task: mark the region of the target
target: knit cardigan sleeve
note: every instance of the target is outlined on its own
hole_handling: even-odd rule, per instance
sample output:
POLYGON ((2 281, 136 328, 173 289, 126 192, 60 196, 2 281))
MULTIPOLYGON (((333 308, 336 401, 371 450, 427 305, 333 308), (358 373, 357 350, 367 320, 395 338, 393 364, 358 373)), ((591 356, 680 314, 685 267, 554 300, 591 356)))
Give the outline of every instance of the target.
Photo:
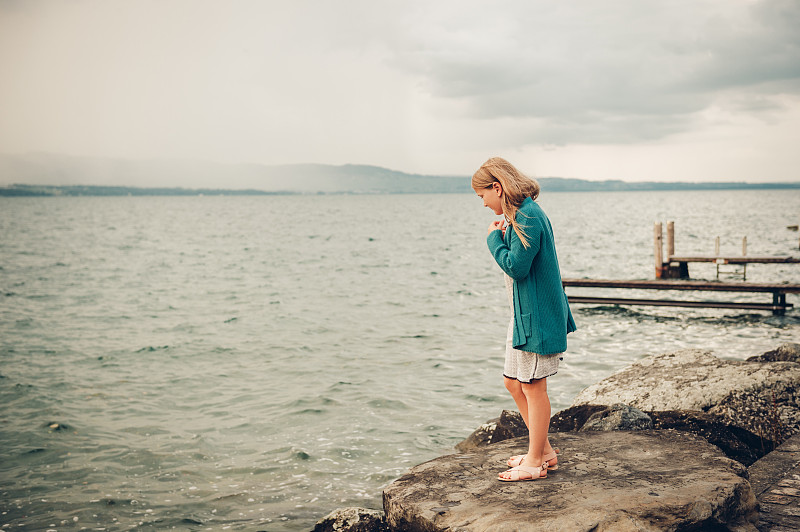
POLYGON ((528 247, 524 247, 512 225, 507 228, 505 238, 499 229, 490 233, 487 238, 488 246, 495 260, 502 270, 515 280, 519 280, 529 275, 533 261, 539 251, 543 229, 541 220, 536 217, 528 217, 518 210, 516 223, 521 226, 528 241, 528 247))

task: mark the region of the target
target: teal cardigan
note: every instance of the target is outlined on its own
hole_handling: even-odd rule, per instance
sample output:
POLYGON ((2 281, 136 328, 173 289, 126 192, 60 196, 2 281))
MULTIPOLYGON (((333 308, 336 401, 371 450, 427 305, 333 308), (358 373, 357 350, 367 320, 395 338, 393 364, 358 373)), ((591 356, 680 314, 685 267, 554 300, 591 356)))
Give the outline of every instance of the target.
POLYGON ((542 354, 563 353, 567 347, 567 334, 577 329, 563 288, 551 224, 541 207, 530 198, 526 198, 516 213, 516 223, 523 228, 530 247, 525 248, 511 226, 507 227, 505 235, 499 230, 492 231, 487 238, 489 248, 499 267, 513 279, 513 299, 514 313, 513 346, 520 350, 542 354))

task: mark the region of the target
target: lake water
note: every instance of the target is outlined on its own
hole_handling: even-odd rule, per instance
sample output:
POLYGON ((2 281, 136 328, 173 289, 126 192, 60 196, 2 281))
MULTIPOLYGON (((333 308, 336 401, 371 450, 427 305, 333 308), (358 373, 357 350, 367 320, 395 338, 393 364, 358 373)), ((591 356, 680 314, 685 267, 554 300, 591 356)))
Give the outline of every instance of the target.
MULTIPOLYGON (((217 197, 0 198, 0 522, 6 530, 148 529, 310 531, 314 522, 337 506, 381 507, 381 489, 414 465, 448 452, 480 424, 514 405, 500 381, 508 311, 502 276, 485 246, 486 227, 494 217, 473 195, 217 197)), ((800 190, 703 192, 545 193, 539 200, 553 223, 563 277, 646 279, 653 277, 653 221, 676 220, 676 250, 688 254, 711 254, 719 234, 723 252, 739 254, 746 234, 749 254, 798 255, 798 233, 786 229, 800 222, 800 190)), ((572 305, 579 331, 571 335, 562 369, 548 381, 554 411, 568 407, 578 391, 646 355, 691 347, 709 349, 723 357, 742 359, 800 339, 800 309, 779 318, 768 313, 725 310, 572 305)), ((750 265, 746 277, 753 282, 800 282, 799 265, 750 265)), ((692 277, 714 279, 714 265, 691 265, 692 277)), ((715 296, 767 302, 769 295, 715 296)))

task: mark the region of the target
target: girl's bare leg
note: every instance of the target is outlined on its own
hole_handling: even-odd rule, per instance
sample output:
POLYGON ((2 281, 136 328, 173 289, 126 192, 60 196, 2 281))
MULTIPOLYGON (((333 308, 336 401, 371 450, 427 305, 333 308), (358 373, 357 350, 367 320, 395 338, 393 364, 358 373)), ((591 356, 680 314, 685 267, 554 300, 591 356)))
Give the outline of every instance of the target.
POLYGON ((543 384, 545 397, 547 400, 546 410, 547 427, 545 430, 545 443, 542 451, 544 455, 548 455, 552 453, 553 449, 547 437, 547 429, 549 429, 550 409, 549 398, 546 393, 546 378, 538 381, 534 381, 530 384, 525 384, 521 383, 515 379, 504 377, 504 384, 514 400, 525 423, 529 430, 529 435, 531 430, 531 423, 529 413, 528 399, 523 390, 523 386, 531 386, 531 384, 539 382, 543 384))
MULTIPOLYGON (((529 432, 529 447, 527 455, 522 459, 521 466, 536 468, 542 465, 544 454, 552 452, 552 448, 549 444, 547 435, 549 427, 550 413, 550 402, 547 393, 547 384, 545 378, 528 383, 520 383, 520 389, 525 400, 527 416, 525 417, 529 432), (546 447, 550 447, 549 451, 546 447)), ((501 478, 512 478, 512 472, 500 473, 501 478)))
POLYGON ((521 384, 518 380, 504 377, 504 382, 505 386, 511 395, 515 402, 521 415, 527 426, 528 424, 527 400, 522 390, 521 384))

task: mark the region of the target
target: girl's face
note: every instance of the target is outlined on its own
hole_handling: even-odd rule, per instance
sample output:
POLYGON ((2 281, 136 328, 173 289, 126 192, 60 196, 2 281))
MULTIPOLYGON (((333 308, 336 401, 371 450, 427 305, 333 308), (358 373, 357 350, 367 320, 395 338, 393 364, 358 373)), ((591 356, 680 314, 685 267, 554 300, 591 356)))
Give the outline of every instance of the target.
POLYGON ((482 198, 485 207, 490 208, 496 215, 503 215, 502 202, 501 200, 503 192, 502 187, 499 182, 494 182, 492 186, 487 188, 481 189, 476 191, 477 195, 482 198))

